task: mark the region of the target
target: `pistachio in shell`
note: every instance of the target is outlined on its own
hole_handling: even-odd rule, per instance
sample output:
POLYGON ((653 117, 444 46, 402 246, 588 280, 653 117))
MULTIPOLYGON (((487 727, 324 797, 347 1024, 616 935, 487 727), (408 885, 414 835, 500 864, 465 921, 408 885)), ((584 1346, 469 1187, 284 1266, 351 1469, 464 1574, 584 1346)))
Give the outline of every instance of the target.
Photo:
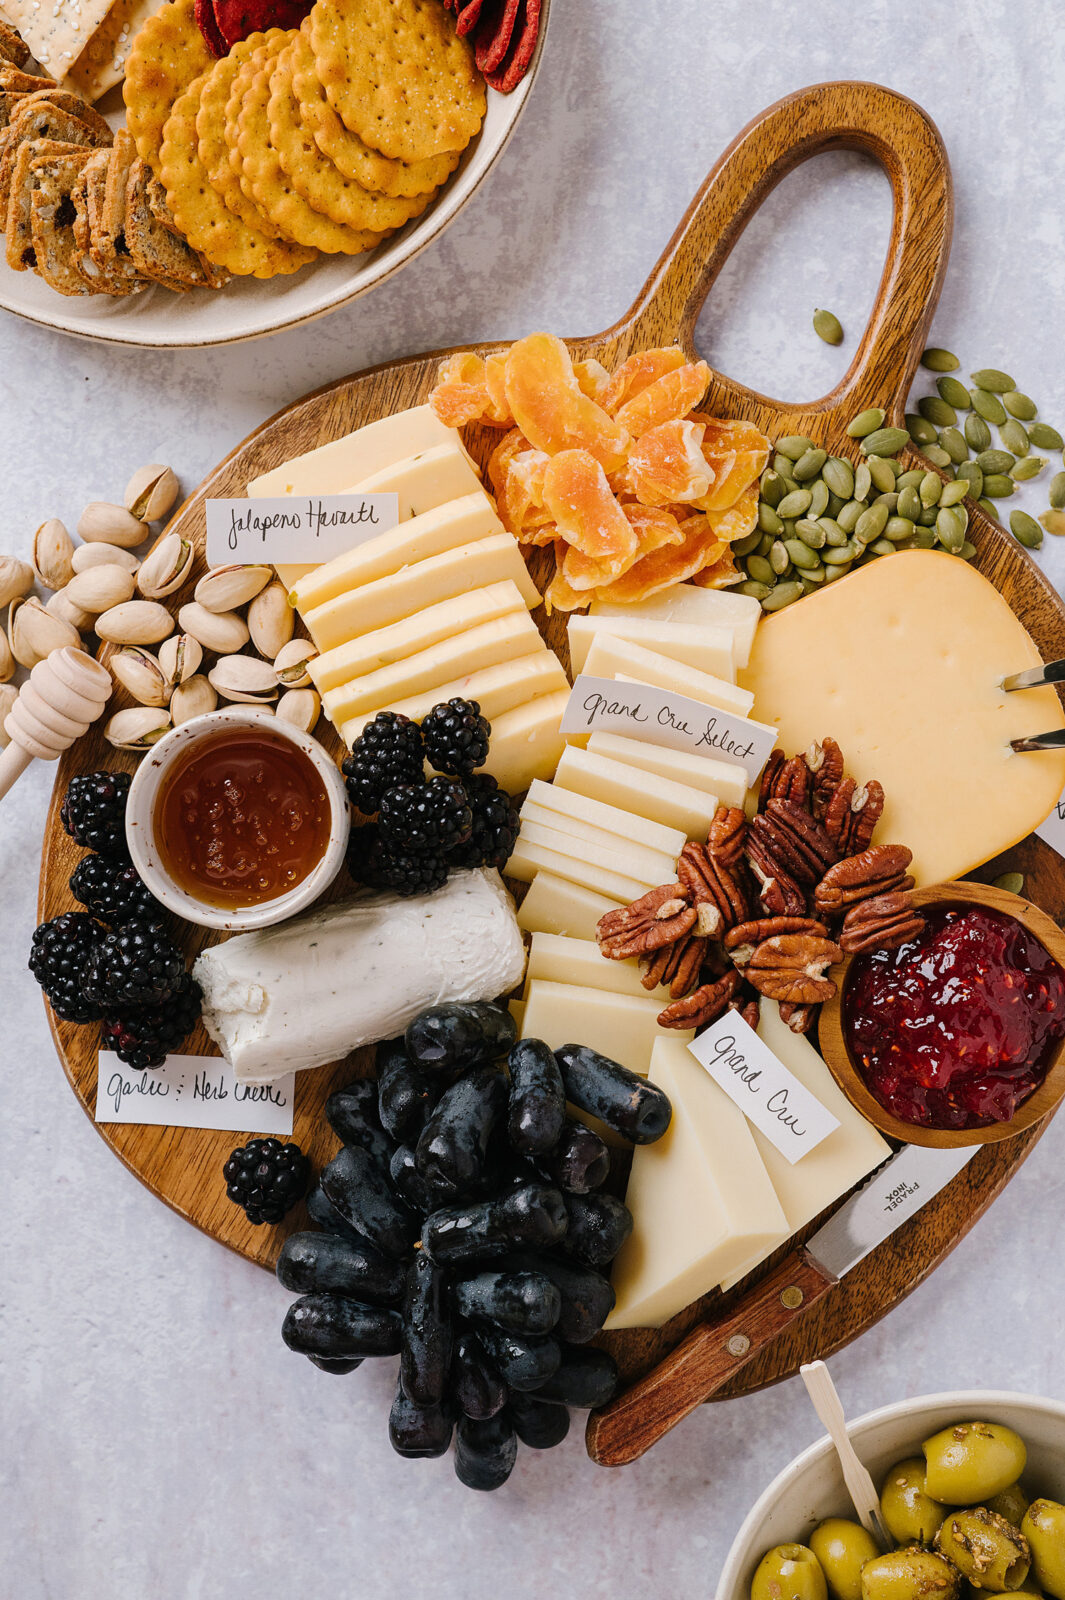
POLYGON ((0 557, 0 608, 7 608, 13 600, 21 598, 29 594, 33 586, 35 574, 30 564, 16 557, 4 555, 0 557))
POLYGON ((92 567, 81 573, 72 575, 65 592, 69 601, 91 615, 98 616, 130 600, 135 590, 135 575, 116 562, 92 567))
POLYGON ((173 724, 177 726, 196 717, 213 711, 217 704, 217 694, 206 677, 197 674, 190 677, 175 688, 170 704, 170 712, 173 724))
POLYGON ((15 662, 6 633, 0 628, 0 684, 7 684, 14 675, 15 669, 15 662))
POLYGON ((190 541, 184 540, 175 532, 162 537, 142 561, 137 576, 137 587, 144 598, 157 600, 166 597, 182 586, 188 578, 194 561, 195 551, 190 541))
POLYGON ((174 620, 167 608, 156 602, 144 600, 128 600, 110 608, 97 617, 95 628, 98 637, 108 642, 123 645, 147 645, 161 642, 173 632, 174 620))
POLYGON ((182 631, 189 634, 204 648, 220 654, 228 654, 240 651, 249 641, 249 628, 244 619, 236 613, 215 614, 208 611, 197 602, 190 602, 180 608, 178 615, 178 624, 182 631))
POLYGON ((171 468, 157 463, 151 463, 137 470, 127 484, 124 496, 125 508, 137 519, 144 522, 152 522, 160 519, 168 513, 176 500, 180 487, 178 478, 171 468))
POLYGON ((272 702, 278 694, 278 684, 271 664, 248 655, 232 654, 220 658, 208 674, 208 680, 218 695, 227 700, 239 703, 262 704, 272 702))
POLYGON ((184 633, 170 635, 159 647, 157 657, 161 668, 172 688, 181 685, 198 673, 203 657, 202 647, 191 635, 184 633))
POLYGON ((274 574, 269 566, 236 564, 211 569, 198 580, 193 599, 207 610, 217 614, 236 610, 255 598, 266 587, 274 574))
POLYGON ((0 685, 0 748, 5 747, 10 742, 5 729, 6 720, 12 709, 18 697, 18 690, 6 682, 0 685))
POLYGON ((93 630, 94 616, 71 600, 67 589, 62 589, 51 595, 45 608, 49 613, 60 618, 69 623, 80 632, 93 630))
POLYGON ((120 566, 132 573, 136 573, 140 565, 138 557, 128 550, 104 541, 78 545, 74 550, 71 563, 75 575, 93 567, 112 564, 120 566))
POLYGON ((78 536, 85 542, 105 541, 127 549, 135 548, 147 538, 150 530, 146 524, 135 517, 124 507, 101 501, 93 501, 82 512, 77 525, 78 536))
POLYGON ((72 559, 74 551, 74 545, 63 523, 58 518, 51 518, 39 526, 33 538, 32 549, 33 567, 38 579, 45 588, 55 591, 62 589, 69 582, 73 575, 72 559))
POLYGON ((53 649, 65 647, 81 648, 82 642, 77 629, 69 622, 48 612, 38 599, 31 597, 13 601, 10 608, 8 631, 10 646, 15 659, 21 666, 30 669, 50 654, 53 649))
POLYGON ((250 603, 246 614, 252 642, 259 654, 272 663, 281 650, 293 637, 295 622, 295 613, 288 600, 288 594, 283 584, 275 580, 262 590, 250 603))
POLYGON ((310 686, 311 678, 307 664, 319 654, 316 648, 309 640, 295 638, 285 644, 274 659, 274 671, 280 686, 284 689, 303 689, 310 686))
POLYGON ((288 689, 281 697, 276 706, 276 717, 308 734, 312 732, 319 718, 321 706, 319 696, 313 688, 288 689))
POLYGON ((111 656, 108 665, 113 676, 143 707, 165 707, 171 698, 172 686, 155 655, 141 646, 123 646, 111 656))
POLYGON ((115 748, 139 752, 146 751, 166 733, 172 724, 169 711, 164 708, 138 707, 118 711, 108 721, 104 729, 105 738, 115 748))

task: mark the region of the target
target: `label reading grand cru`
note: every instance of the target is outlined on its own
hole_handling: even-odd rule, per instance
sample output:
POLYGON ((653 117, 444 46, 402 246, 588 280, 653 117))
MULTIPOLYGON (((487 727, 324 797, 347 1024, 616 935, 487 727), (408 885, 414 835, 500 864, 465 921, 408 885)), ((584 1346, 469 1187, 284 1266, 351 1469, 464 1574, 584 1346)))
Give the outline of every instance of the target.
POLYGON ((206 503, 207 527, 206 557, 210 567, 233 564, 270 563, 320 565, 399 525, 398 493, 349 494, 208 499, 206 503))
POLYGON ((580 674, 576 679, 560 724, 563 734, 606 732, 625 735, 647 742, 743 766, 750 784, 754 784, 777 740, 777 729, 719 709, 679 694, 639 683, 580 674))
POLYGON ((222 1058, 186 1055, 169 1055, 161 1068, 140 1072, 122 1063, 114 1052, 99 1051, 95 1122, 196 1128, 280 1136, 290 1136, 293 1127, 294 1073, 262 1086, 238 1082, 227 1063, 222 1058))
POLYGON ((687 1048, 758 1130, 765 1135, 790 1164, 794 1164, 840 1127, 838 1119, 803 1085, 738 1013, 729 1011, 704 1030, 687 1048))

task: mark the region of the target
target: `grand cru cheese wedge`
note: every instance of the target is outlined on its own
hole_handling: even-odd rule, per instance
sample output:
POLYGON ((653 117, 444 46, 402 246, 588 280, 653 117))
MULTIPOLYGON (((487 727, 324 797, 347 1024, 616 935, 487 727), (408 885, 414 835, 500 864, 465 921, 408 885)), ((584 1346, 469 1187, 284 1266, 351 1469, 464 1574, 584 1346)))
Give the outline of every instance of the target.
POLYGON ((598 921, 608 912, 617 908, 617 901, 545 872, 537 872, 518 910, 518 926, 530 933, 540 932, 565 936, 594 942, 598 921))
POLYGON ((942 552, 914 550, 876 561, 764 621, 743 681, 755 694, 760 718, 778 727, 782 749, 793 754, 828 734, 840 743, 849 773, 860 782, 876 777, 884 787, 887 804, 875 838, 906 844, 914 853, 911 871, 922 885, 959 877, 1027 835, 1045 819, 1065 787, 1065 751, 1015 754, 1009 740, 1063 727, 1065 716, 1053 687, 1006 693, 1000 688, 1003 676, 1041 664, 1035 644, 996 588, 970 564, 942 552))
POLYGON ((566 687, 517 706, 493 718, 489 756, 484 770, 495 778, 500 787, 516 797, 536 779, 547 780, 553 776, 566 744, 559 725, 570 694, 566 687))
POLYGON ((577 856, 589 864, 610 872, 635 878, 649 888, 671 881, 675 878, 676 857, 625 842, 616 836, 568 819, 558 818, 559 826, 554 825, 553 814, 545 813, 548 821, 523 817, 519 841, 531 846, 537 846, 559 853, 577 856), (569 822, 572 831, 567 831, 562 825, 569 822))
POLYGON ((431 605, 403 620, 361 635, 313 658, 308 669, 319 692, 324 693, 354 679, 420 652, 465 631, 507 615, 526 612, 526 605, 521 593, 512 581, 507 580, 431 605))
POLYGON ((625 1202, 633 1215, 634 1229, 615 1260, 611 1279, 618 1299, 605 1328, 659 1327, 716 1286, 753 1255, 774 1249, 789 1233, 788 1224, 743 1114, 682 1044, 671 1039, 655 1044, 649 1077, 671 1100, 674 1115, 664 1137, 654 1144, 636 1147, 625 1202))
POLYGON ((515 583, 531 611, 541 600, 513 537, 505 532, 445 552, 307 611, 303 618, 319 650, 330 650, 364 633, 406 619, 430 605, 506 579, 515 583))
POLYGON ((595 826, 602 832, 619 835, 623 840, 642 845, 677 858, 688 838, 681 830, 670 828, 627 811, 544 782, 538 782, 531 785, 523 813, 531 806, 595 826))
MULTIPOLYGON (((754 1140, 784 1212, 791 1235, 799 1231, 885 1161, 892 1149, 840 1091, 822 1057, 805 1037, 793 1033, 781 1019, 777 1002, 763 997, 760 1004, 759 1038, 839 1122, 840 1126, 798 1162, 791 1164, 757 1128, 752 1129, 754 1140)), ((730 1288, 765 1257, 760 1252, 722 1282, 722 1289, 730 1288)))
POLYGON ((505 531, 487 494, 480 487, 474 492, 450 501, 358 545, 341 556, 318 567, 295 585, 290 599, 303 613, 344 593, 436 555, 505 531))
POLYGON ((203 1024, 241 1081, 268 1083, 288 1073, 340 1060, 352 1049, 400 1034, 424 1007, 452 1001, 495 999, 522 980, 525 952, 512 901, 496 871, 452 872, 445 886, 431 895, 405 899, 390 893, 367 894, 263 930, 236 936, 201 953, 193 970, 203 990, 203 1024))
POLYGON ((322 706, 337 725, 369 709, 393 703, 490 666, 540 650, 544 645, 535 624, 524 607, 520 612, 497 618, 433 645, 423 651, 366 674, 325 693, 322 706))
POLYGON ((589 646, 583 670, 591 676, 645 683, 685 696, 722 711, 744 717, 749 716, 755 700, 751 692, 725 680, 697 670, 630 641, 599 632, 589 646))
POLYGON ((618 616, 573 613, 568 624, 568 635, 573 673, 593 670, 585 666, 590 648, 597 638, 606 637, 628 641, 670 659, 729 682, 734 682, 737 666, 733 634, 729 629, 708 625, 681 623, 628 615, 618 616))
POLYGON ((447 443, 437 445, 405 460, 398 461, 349 486, 345 492, 364 494, 377 493, 397 493, 400 522, 418 517, 450 501, 470 495, 480 489, 480 478, 459 438, 453 436, 447 443))
POLYGON ((698 789, 709 788, 723 805, 737 807, 744 806, 747 792, 746 770, 736 764, 655 745, 649 742, 603 732, 594 732, 588 740, 586 748, 589 752, 698 789))
POLYGON ((641 897, 652 886, 626 874, 605 869, 581 857, 535 844, 519 838, 506 866, 507 875, 519 881, 529 883, 541 872, 546 872, 621 903, 628 903, 641 897))
POLYGON ((491 667, 476 670, 437 686, 431 690, 377 707, 368 713, 361 713, 343 724, 340 731, 349 745, 378 710, 390 710, 420 721, 436 704, 457 697, 477 700, 485 717, 494 724, 496 718, 531 699, 559 692, 566 686, 565 674, 557 658, 541 642, 538 651, 491 667))
POLYGON ((691 584, 681 584, 629 606, 594 601, 589 611, 592 616, 645 618, 687 625, 722 627, 731 630, 734 635, 737 667, 747 665, 757 626, 764 616, 759 602, 754 598, 725 590, 703 589, 691 584))
POLYGON ((553 1050, 566 1043, 587 1043, 606 1056, 642 1076, 647 1076, 654 1049, 663 1042, 675 1039, 683 1045, 692 1039, 695 1032, 664 1030, 658 1026, 657 1017, 662 1008, 660 1001, 538 979, 529 984, 525 1005, 522 1036, 541 1039, 553 1050))
POLYGON ((558 786, 651 819, 684 832, 687 838, 705 839, 718 804, 716 795, 589 752, 575 746, 568 746, 560 759, 554 781, 558 786))
POLYGON ((604 957, 595 941, 538 932, 532 938, 527 965, 525 995, 533 979, 539 979, 591 988, 617 994, 625 994, 641 999, 654 998, 660 1008, 669 1003, 668 990, 656 985, 647 990, 641 982, 641 971, 636 960, 615 961, 604 957))

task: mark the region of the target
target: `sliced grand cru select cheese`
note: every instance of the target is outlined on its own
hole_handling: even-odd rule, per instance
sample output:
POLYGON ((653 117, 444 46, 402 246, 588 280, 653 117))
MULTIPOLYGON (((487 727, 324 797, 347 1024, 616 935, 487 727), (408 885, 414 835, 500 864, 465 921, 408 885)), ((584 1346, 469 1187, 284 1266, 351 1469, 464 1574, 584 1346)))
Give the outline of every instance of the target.
POLYGON ((628 903, 641 897, 651 885, 630 876, 605 869, 582 858, 531 843, 519 837, 507 864, 507 874, 518 881, 532 882, 538 873, 546 872, 622 903, 628 903))
POLYGON ((676 857, 627 843, 618 837, 572 819, 559 817, 557 827, 552 813, 542 813, 535 818, 523 819, 518 843, 579 857, 588 864, 619 875, 635 878, 649 888, 672 881, 675 877, 676 857), (553 820, 540 820, 545 816, 553 820))
POLYGON ((659 1008, 669 1003, 668 989, 653 985, 650 991, 642 985, 639 964, 634 960, 615 961, 604 958, 596 941, 536 932, 531 941, 526 977, 525 996, 534 978, 633 996, 640 999, 654 998, 659 1008))
POLYGON ((594 940, 598 923, 602 916, 617 908, 617 901, 545 872, 538 872, 518 908, 518 926, 530 933, 540 932, 566 936, 573 939, 594 940))
MULTIPOLYGON (((780 1018, 777 1002, 761 998, 758 1034, 765 1044, 838 1121, 841 1126, 797 1162, 792 1165, 756 1127, 752 1129, 755 1142, 786 1217, 790 1234, 796 1233, 883 1163, 891 1153, 891 1147, 853 1106, 838 1087, 824 1061, 806 1038, 793 1033, 780 1018)), ((762 1252, 750 1259, 722 1282, 723 1290, 731 1287, 757 1265, 768 1252, 762 1252)))
POLYGON ((374 708, 372 712, 360 714, 342 724, 340 732, 349 746, 378 710, 388 710, 400 713, 419 721, 438 703, 456 697, 477 700, 485 717, 494 724, 497 717, 532 699, 559 692, 566 687, 565 673, 554 654, 543 647, 538 652, 475 671, 437 686, 432 690, 374 708))
POLYGON ((603 602, 592 602, 590 616, 645 618, 682 624, 729 628, 734 634, 737 667, 748 663, 756 630, 763 616, 760 604, 756 599, 729 591, 704 589, 692 584, 681 584, 642 601, 626 606, 603 602))
POLYGON ((541 602, 516 542, 509 533, 502 533, 445 552, 305 612, 304 620, 319 650, 331 650, 357 636, 410 617, 430 605, 506 579, 515 583, 531 611, 541 602))
POLYGON ((538 978, 528 986, 522 1036, 541 1039, 553 1050, 567 1043, 585 1043, 634 1072, 647 1076, 653 1051, 662 1041, 675 1039, 684 1045, 694 1037, 694 1031, 667 1032, 658 1026, 657 1017, 662 1008, 659 1000, 607 992, 538 978))
POLYGON ((913 852, 912 872, 921 885, 959 877, 1024 837, 1045 819, 1065 787, 1065 751, 1014 754, 1009 741, 1065 726, 1061 704, 1053 687, 1006 693, 999 687, 1005 675, 1040 665, 1040 655, 1023 626, 994 586, 968 563, 942 552, 910 550, 861 568, 762 622, 744 681, 755 693, 759 716, 779 729, 781 746, 789 755, 830 734, 843 749, 848 773, 861 783, 876 777, 885 788, 886 806, 875 839, 907 845, 913 852))
POLYGON ((338 725, 362 713, 435 688, 462 676, 542 649, 542 638, 525 608, 519 611, 469 629, 402 660, 363 675, 326 692, 322 703, 328 715, 338 725))
POLYGON ((603 732, 594 732, 587 741, 587 752, 620 762, 697 789, 710 788, 723 806, 744 807, 747 791, 746 770, 736 764, 655 745, 649 742, 603 732))
POLYGON ((649 1078, 672 1100, 673 1116, 665 1134, 657 1143, 636 1147, 625 1202, 633 1215, 634 1229, 615 1260, 611 1278, 618 1299, 605 1328, 659 1327, 714 1287, 753 1255, 771 1250, 788 1236, 788 1224, 744 1116, 681 1042, 671 1039, 655 1043, 649 1078))
POLYGON ((687 838, 705 839, 718 804, 716 795, 601 756, 572 745, 567 747, 559 762, 554 781, 558 786, 651 819, 684 832, 687 838))
POLYGON ((630 641, 601 633, 596 635, 588 650, 583 670, 591 676, 644 683, 686 696, 722 711, 745 717, 749 715, 754 702, 752 693, 722 679, 697 670, 630 641))
POLYGON ((451 500, 361 544, 333 560, 318 567, 295 585, 291 599, 302 613, 351 590, 443 552, 505 531, 488 496, 479 487, 475 492, 451 500))
POLYGON ((573 613, 568 624, 569 649, 574 673, 593 670, 585 665, 591 647, 596 638, 606 637, 628 641, 669 659, 734 683, 737 666, 733 634, 728 629, 707 625, 673 622, 644 617, 573 613))
POLYGON ((525 807, 533 806, 595 826, 602 832, 619 835, 625 841, 642 845, 676 858, 687 841, 687 836, 680 829, 673 829, 630 812, 544 782, 536 782, 530 788, 525 807))
POLYGON ((526 612, 526 603, 513 581, 505 580, 429 606, 409 617, 359 636, 314 658, 307 666, 319 693, 324 693, 365 674, 416 654, 459 633, 506 615, 526 612))
POLYGON ((493 718, 489 755, 484 770, 496 779, 499 786, 512 795, 519 795, 536 779, 546 780, 553 776, 565 746, 560 724, 569 696, 568 687, 524 703, 493 718))
POLYGON ((400 522, 418 517, 449 501, 470 495, 480 489, 480 478, 460 440, 453 435, 449 442, 437 445, 405 460, 398 461, 367 477, 347 486, 342 492, 366 494, 375 493, 398 493, 400 522))

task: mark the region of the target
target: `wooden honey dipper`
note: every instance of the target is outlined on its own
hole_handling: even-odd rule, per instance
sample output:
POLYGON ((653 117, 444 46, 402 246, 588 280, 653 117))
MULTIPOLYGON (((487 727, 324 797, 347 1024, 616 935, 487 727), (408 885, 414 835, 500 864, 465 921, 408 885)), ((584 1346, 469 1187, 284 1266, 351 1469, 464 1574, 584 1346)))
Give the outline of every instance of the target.
POLYGON ((113 690, 112 678, 106 668, 81 651, 69 646, 58 648, 34 666, 6 720, 5 729, 10 742, 0 755, 0 800, 34 759, 55 760, 99 718, 113 690))

